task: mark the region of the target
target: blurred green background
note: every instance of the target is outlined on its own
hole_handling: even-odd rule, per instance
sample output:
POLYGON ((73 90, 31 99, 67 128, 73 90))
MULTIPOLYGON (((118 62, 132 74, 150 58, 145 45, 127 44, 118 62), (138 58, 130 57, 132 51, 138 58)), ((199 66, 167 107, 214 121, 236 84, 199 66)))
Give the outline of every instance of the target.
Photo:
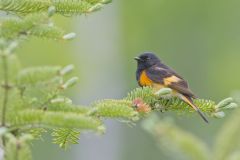
MULTIPOLYGON (((136 66, 133 57, 145 51, 153 51, 164 61, 187 79, 192 89, 199 97, 218 101, 229 96, 234 91, 240 89, 240 62, 240 1, 234 0, 153 0, 144 1, 131 0, 115 1, 100 11, 90 15, 70 18, 58 16, 55 21, 69 31, 75 31, 78 35, 74 41, 66 42, 55 42, 48 40, 42 40, 34 39, 22 45, 19 55, 24 66, 49 65, 59 65, 74 64, 76 68, 75 74, 80 77, 80 84, 69 93, 77 104, 88 104, 95 100, 106 98, 120 98, 125 96, 129 91, 137 86, 135 75, 136 66)), ((175 159, 179 155, 172 156, 157 147, 153 138, 142 130, 139 124, 133 128, 119 122, 107 121, 107 133, 102 136, 91 134, 82 134, 79 144, 66 151, 61 149, 47 141, 39 141, 33 144, 35 160, 50 159, 67 160, 123 160, 129 160, 136 159, 140 160, 175 159)), ((216 134, 224 121, 231 115, 230 111, 226 118, 220 120, 212 119, 209 125, 204 124, 198 116, 183 117, 168 113, 158 113, 160 117, 172 116, 178 126, 193 133, 211 145, 216 134)))

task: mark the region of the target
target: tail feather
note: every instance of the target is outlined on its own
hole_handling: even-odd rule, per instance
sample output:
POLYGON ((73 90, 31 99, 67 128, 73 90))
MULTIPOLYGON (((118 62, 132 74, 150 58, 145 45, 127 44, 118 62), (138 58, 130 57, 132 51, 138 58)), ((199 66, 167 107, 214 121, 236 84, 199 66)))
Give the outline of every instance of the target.
POLYGON ((195 105, 190 97, 182 95, 181 98, 181 99, 191 106, 201 117, 206 123, 210 123, 209 122, 203 112, 195 105))

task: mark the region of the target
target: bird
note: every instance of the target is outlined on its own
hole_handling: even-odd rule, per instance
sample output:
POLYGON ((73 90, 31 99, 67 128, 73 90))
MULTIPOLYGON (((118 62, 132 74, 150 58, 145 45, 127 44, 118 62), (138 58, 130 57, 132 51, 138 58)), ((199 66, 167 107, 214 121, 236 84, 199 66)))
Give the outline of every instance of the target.
POLYGON ((172 94, 178 97, 194 109, 201 117, 208 124, 208 120, 201 110, 195 105, 193 101, 196 97, 192 91, 190 89, 187 81, 175 71, 171 68, 163 63, 154 53, 149 52, 145 52, 134 58, 137 62, 136 78, 138 83, 140 87, 148 86, 158 90, 162 88, 170 88, 173 90, 172 94))

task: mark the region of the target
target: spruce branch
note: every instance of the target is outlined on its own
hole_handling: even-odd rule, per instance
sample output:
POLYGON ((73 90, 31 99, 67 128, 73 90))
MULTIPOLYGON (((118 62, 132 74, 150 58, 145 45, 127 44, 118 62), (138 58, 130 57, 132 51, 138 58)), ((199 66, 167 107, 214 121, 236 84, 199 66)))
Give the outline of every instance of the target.
POLYGON ((30 160, 32 159, 30 147, 28 143, 32 138, 32 136, 27 134, 23 135, 19 137, 15 137, 15 136, 9 133, 4 137, 6 137, 6 141, 7 141, 5 149, 4 158, 6 160, 30 160))
MULTIPOLYGON (((43 128, 34 128, 30 130, 28 134, 30 134, 33 138, 34 139, 41 139, 42 141, 43 137, 42 139, 42 134, 47 132, 47 130, 43 128)), ((22 130, 23 133, 25 133, 25 130, 21 129, 19 130, 22 130)))
MULTIPOLYGON (((126 96, 126 100, 133 101, 140 98, 143 102, 150 106, 152 110, 169 111, 174 111, 181 114, 187 113, 191 113, 195 112, 189 105, 185 103, 179 98, 170 96, 166 96, 166 93, 170 93, 172 91, 167 88, 163 88, 160 92, 159 90, 157 94, 152 88, 148 87, 145 87, 141 88, 137 88, 129 93, 127 97, 126 96)), ((217 105, 214 101, 202 99, 194 99, 194 103, 206 114, 213 117, 220 118, 225 117, 223 116, 221 117, 217 115, 224 113, 224 109, 225 110, 237 107, 236 103, 234 103, 232 98, 227 98, 223 100, 218 104, 217 105), (229 105, 233 106, 235 107, 229 107, 229 105)))
POLYGON ((66 149, 69 145, 74 144, 78 144, 79 137, 80 133, 79 131, 73 129, 63 128, 58 128, 60 129, 55 129, 52 134, 53 138, 53 143, 58 144, 61 148, 66 149))
POLYGON ((240 125, 239 127, 240 121, 240 111, 238 108, 235 113, 232 114, 232 115, 225 123, 221 128, 218 135, 216 137, 216 142, 214 146, 213 159, 223 160, 226 159, 233 154, 234 151, 239 151, 240 147, 240 140, 239 136, 240 132, 240 125))
POLYGON ((57 77, 59 72, 60 72, 61 68, 60 66, 44 66, 42 67, 34 67, 22 69, 17 76, 17 82, 18 86, 27 85, 34 85, 40 82, 47 81, 54 78, 55 77, 57 77))
POLYGON ((59 111, 57 112, 48 111, 34 110, 24 110, 22 111, 21 111, 17 114, 9 115, 8 120, 8 121, 11 125, 11 128, 15 129, 16 128, 29 128, 27 129, 36 128, 45 128, 49 129, 60 128, 67 128, 74 129, 74 128, 82 130, 90 130, 95 131, 102 132, 104 128, 101 121, 99 119, 81 114, 71 113, 67 113, 59 111))
POLYGON ((4 88, 3 102, 2 106, 2 110, 1 114, 2 112, 1 118, 2 116, 1 125, 4 126, 5 126, 6 114, 7 107, 8 103, 9 89, 11 88, 9 82, 8 73, 9 75, 8 70, 8 54, 2 53, 1 54, 2 64, 3 70, 4 74, 3 72, 4 81, 2 85, 3 90, 4 88))
POLYGON ((108 99, 110 100, 104 100, 93 103, 92 105, 94 108, 90 110, 89 114, 92 115, 100 117, 111 118, 121 118, 128 119, 134 121, 138 120, 138 114, 134 109, 132 106, 132 102, 131 101, 121 100, 112 100, 108 99))
POLYGON ((155 138, 160 147, 160 148, 164 148, 172 152, 176 152, 186 156, 191 159, 200 160, 208 160, 210 154, 209 149, 206 144, 206 143, 203 142, 198 138, 191 134, 185 131, 184 131, 175 125, 174 125, 172 121, 166 119, 162 120, 159 120, 157 116, 153 113, 151 116, 142 123, 143 128, 155 138))
POLYGON ((73 102, 69 102, 69 99, 65 97, 58 97, 60 98, 52 99, 50 104, 47 107, 49 112, 50 111, 58 111, 60 110, 67 113, 69 112, 70 113, 87 114, 90 110, 90 108, 86 106, 75 105, 71 103, 73 102))
POLYGON ((155 114, 150 115, 148 118, 143 121, 142 125, 145 130, 149 133, 157 140, 157 144, 161 146, 161 149, 166 149, 167 148, 170 153, 178 152, 182 155, 186 155, 193 159, 208 160, 212 159, 217 160, 235 160, 239 159, 240 139, 239 135, 240 133, 240 129, 239 125, 240 119, 240 111, 238 108, 235 113, 232 114, 227 121, 226 121, 218 132, 216 132, 216 138, 214 142, 213 147, 207 147, 206 143, 196 137, 190 132, 184 131, 176 126, 171 119, 165 118, 160 120, 155 114))
POLYGON ((37 13, 33 14, 30 14, 22 18, 17 17, 13 17, 9 18, 2 22, 0 26, 0 37, 5 39, 8 40, 12 40, 18 38, 25 38, 29 36, 36 36, 36 37, 52 39, 57 40, 64 40, 64 36, 66 36, 66 34, 61 28, 54 26, 49 17, 46 13, 42 13, 36 14, 37 13))
POLYGON ((0 10, 6 11, 7 12, 11 12, 19 14, 26 14, 40 12, 47 12, 50 7, 54 7, 56 13, 69 16, 77 14, 83 14, 90 13, 96 11, 100 9, 106 4, 110 2, 110 0, 71 0, 73 1, 65 0, 1 0, 0 3, 0 10))

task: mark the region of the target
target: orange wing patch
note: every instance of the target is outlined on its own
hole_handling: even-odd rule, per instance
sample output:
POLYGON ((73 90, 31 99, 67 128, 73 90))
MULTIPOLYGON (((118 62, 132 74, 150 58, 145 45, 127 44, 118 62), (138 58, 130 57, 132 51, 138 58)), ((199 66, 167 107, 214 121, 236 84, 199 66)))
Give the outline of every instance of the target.
POLYGON ((168 86, 172 83, 179 82, 181 79, 173 75, 174 76, 169 76, 171 77, 164 78, 164 85, 168 86))
POLYGON ((151 86, 152 84, 153 83, 151 79, 149 79, 146 73, 146 71, 142 71, 142 72, 140 76, 139 82, 141 86, 151 86))

